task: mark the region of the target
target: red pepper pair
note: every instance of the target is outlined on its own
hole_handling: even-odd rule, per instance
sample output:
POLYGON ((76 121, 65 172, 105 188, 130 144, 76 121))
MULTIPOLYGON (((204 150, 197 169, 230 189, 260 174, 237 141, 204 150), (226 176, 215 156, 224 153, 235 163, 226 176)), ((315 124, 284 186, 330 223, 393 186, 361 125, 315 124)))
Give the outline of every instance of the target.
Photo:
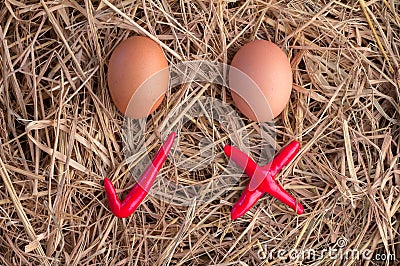
MULTIPOLYGON (((278 184, 275 180, 276 174, 287 164, 291 161, 299 150, 300 145, 297 141, 293 141, 283 149, 275 158, 272 162, 264 166, 259 166, 246 154, 234 147, 228 145, 224 147, 225 154, 241 167, 251 179, 251 180, 239 199, 232 209, 231 214, 232 220, 242 216, 259 200, 264 193, 268 193, 293 209, 300 215, 304 212, 303 206, 299 203, 278 184)), ((176 134, 172 132, 166 141, 160 149, 150 165, 143 174, 139 180, 122 202, 119 200, 112 182, 107 178, 103 179, 110 208, 114 215, 120 218, 125 218, 132 214, 147 195, 171 148, 176 134)))
POLYGON ((275 177, 279 171, 293 159, 299 150, 300 144, 296 141, 291 141, 273 160, 273 161, 264 166, 259 166, 246 154, 234 147, 228 145, 224 147, 225 154, 235 162, 238 166, 242 168, 251 179, 238 201, 232 209, 231 214, 232 221, 243 215, 262 197, 264 193, 268 193, 300 214, 304 213, 304 207, 296 201, 296 199, 287 192, 276 182, 275 177))

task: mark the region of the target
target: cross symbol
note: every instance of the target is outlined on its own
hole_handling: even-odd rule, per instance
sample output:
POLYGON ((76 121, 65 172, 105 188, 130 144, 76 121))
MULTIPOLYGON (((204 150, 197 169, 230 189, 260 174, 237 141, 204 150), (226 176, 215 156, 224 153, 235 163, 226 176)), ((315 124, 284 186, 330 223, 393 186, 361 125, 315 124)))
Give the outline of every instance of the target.
POLYGON ((302 214, 304 211, 304 207, 292 196, 279 185, 275 179, 277 173, 293 159, 299 150, 300 146, 299 142, 294 140, 281 150, 281 151, 269 164, 262 166, 258 165, 246 154, 233 146, 227 145, 224 148, 225 154, 237 164, 240 168, 244 169, 245 172, 251 179, 249 183, 232 209, 231 214, 232 221, 244 215, 266 192, 297 212, 297 214, 302 214))

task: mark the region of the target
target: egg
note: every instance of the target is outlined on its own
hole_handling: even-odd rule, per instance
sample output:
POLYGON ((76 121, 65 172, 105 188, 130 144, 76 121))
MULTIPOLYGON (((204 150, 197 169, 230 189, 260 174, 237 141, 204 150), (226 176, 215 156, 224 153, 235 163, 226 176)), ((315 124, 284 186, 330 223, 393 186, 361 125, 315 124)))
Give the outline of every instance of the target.
POLYGON ((233 100, 237 108, 248 118, 254 121, 263 122, 270 121, 281 113, 289 101, 292 88, 292 70, 288 59, 286 55, 278 46, 271 42, 264 40, 255 40, 246 44, 238 50, 233 59, 229 71, 229 84, 233 100))
POLYGON ((111 56, 108 67, 107 81, 111 97, 118 110, 127 117, 138 119, 143 118, 154 112, 163 100, 168 87, 169 77, 168 63, 160 46, 148 37, 138 36, 133 36, 123 41, 116 47, 111 56))

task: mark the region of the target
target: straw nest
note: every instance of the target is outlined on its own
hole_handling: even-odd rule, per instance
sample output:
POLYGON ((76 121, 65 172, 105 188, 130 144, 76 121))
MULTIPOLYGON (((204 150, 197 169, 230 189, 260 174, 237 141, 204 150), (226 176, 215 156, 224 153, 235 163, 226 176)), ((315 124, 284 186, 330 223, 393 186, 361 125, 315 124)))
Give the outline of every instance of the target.
MULTIPOLYGON (((400 129, 399 54, 400 32, 399 4, 394 1, 186 1, 28 1, 6 0, 0 6, 1 105, 0 120, 0 265, 273 265, 307 264, 320 265, 392 265, 399 253, 400 197, 400 129), (177 205, 150 195, 134 214, 126 219, 116 219, 109 210, 102 185, 103 177, 111 177, 121 195, 135 184, 124 151, 122 131, 124 119, 112 104, 106 83, 107 63, 115 46, 130 35, 152 35, 162 44, 170 65, 189 60, 207 60, 229 64, 236 50, 252 39, 267 39, 276 43, 289 55, 294 75, 294 89, 288 106, 275 121, 276 151, 293 139, 298 139, 302 145, 299 155, 277 178, 305 206, 306 214, 298 215, 266 194, 244 217, 232 222, 229 212, 249 179, 241 174, 237 185, 225 188, 213 198, 200 204, 195 199, 190 206, 177 205), (337 255, 336 259, 323 250, 331 248, 346 251, 370 252, 375 260, 337 255), (293 253, 309 249, 316 251, 316 257, 294 259, 293 253)), ((173 182, 189 185, 204 183, 217 176, 231 175, 223 170, 227 162, 221 146, 230 139, 217 121, 197 118, 182 125, 180 147, 185 156, 200 156, 197 142, 207 135, 225 140, 214 145, 216 157, 206 168, 194 171, 177 168, 169 159, 160 175, 173 182)), ((228 88, 212 84, 171 87, 160 108, 148 118, 146 136, 148 154, 153 155, 160 145, 162 126, 172 108, 201 96, 212 97, 233 106, 228 88)), ((256 158, 260 152, 262 125, 247 120, 242 116, 249 141, 249 152, 256 158)), ((139 156, 132 165, 141 162, 139 156)))

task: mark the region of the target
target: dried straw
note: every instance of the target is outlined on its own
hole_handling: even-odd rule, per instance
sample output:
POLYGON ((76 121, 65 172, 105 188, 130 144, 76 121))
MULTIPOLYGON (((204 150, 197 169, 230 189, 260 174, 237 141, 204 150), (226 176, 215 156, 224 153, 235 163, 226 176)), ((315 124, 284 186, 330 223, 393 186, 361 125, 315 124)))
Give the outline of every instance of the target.
MULTIPOLYGON (((353 258, 332 260, 327 254, 319 260, 302 260, 303 265, 394 265, 392 254, 399 260, 400 194, 400 89, 399 55, 400 29, 399 3, 391 0, 377 1, 131 1, 110 0, 94 1, 29 1, 7 0, 0 3, 0 108, 0 265, 299 265, 301 262, 269 255, 271 250, 315 250, 320 254, 323 249, 338 246, 339 240, 347 242, 343 251, 355 250, 387 255, 384 261, 371 261, 353 258), (306 213, 299 216, 267 195, 243 217, 234 222, 230 221, 230 210, 248 179, 243 177, 239 185, 225 189, 206 204, 195 204, 188 207, 171 204, 154 197, 148 197, 135 214, 126 219, 116 219, 108 209, 101 181, 107 176, 112 178, 118 188, 129 188, 135 183, 128 171, 140 162, 140 156, 128 163, 125 159, 121 136, 123 119, 111 102, 106 83, 107 64, 115 45, 130 35, 146 35, 162 46, 170 64, 199 59, 228 63, 242 44, 254 39, 267 39, 275 42, 288 54, 293 68, 294 82, 292 97, 286 109, 275 121, 278 149, 296 137, 303 145, 300 153, 278 178, 281 183, 305 205, 306 213)), ((192 119, 191 123, 183 124, 180 147, 186 156, 201 157, 197 144, 205 135, 221 141, 215 145, 217 155, 207 168, 196 172, 184 171, 168 160, 162 172, 163 177, 182 184, 202 184, 220 175, 233 176, 225 168, 227 161, 222 152, 223 143, 229 142, 229 137, 217 122, 207 119, 192 119)), ((146 137, 148 152, 153 155, 160 144, 161 130, 170 111, 201 96, 209 96, 232 105, 229 89, 222 86, 199 84, 172 88, 161 106, 148 120, 146 137)), ((254 157, 261 155, 261 125, 244 119, 250 150, 254 157)))

